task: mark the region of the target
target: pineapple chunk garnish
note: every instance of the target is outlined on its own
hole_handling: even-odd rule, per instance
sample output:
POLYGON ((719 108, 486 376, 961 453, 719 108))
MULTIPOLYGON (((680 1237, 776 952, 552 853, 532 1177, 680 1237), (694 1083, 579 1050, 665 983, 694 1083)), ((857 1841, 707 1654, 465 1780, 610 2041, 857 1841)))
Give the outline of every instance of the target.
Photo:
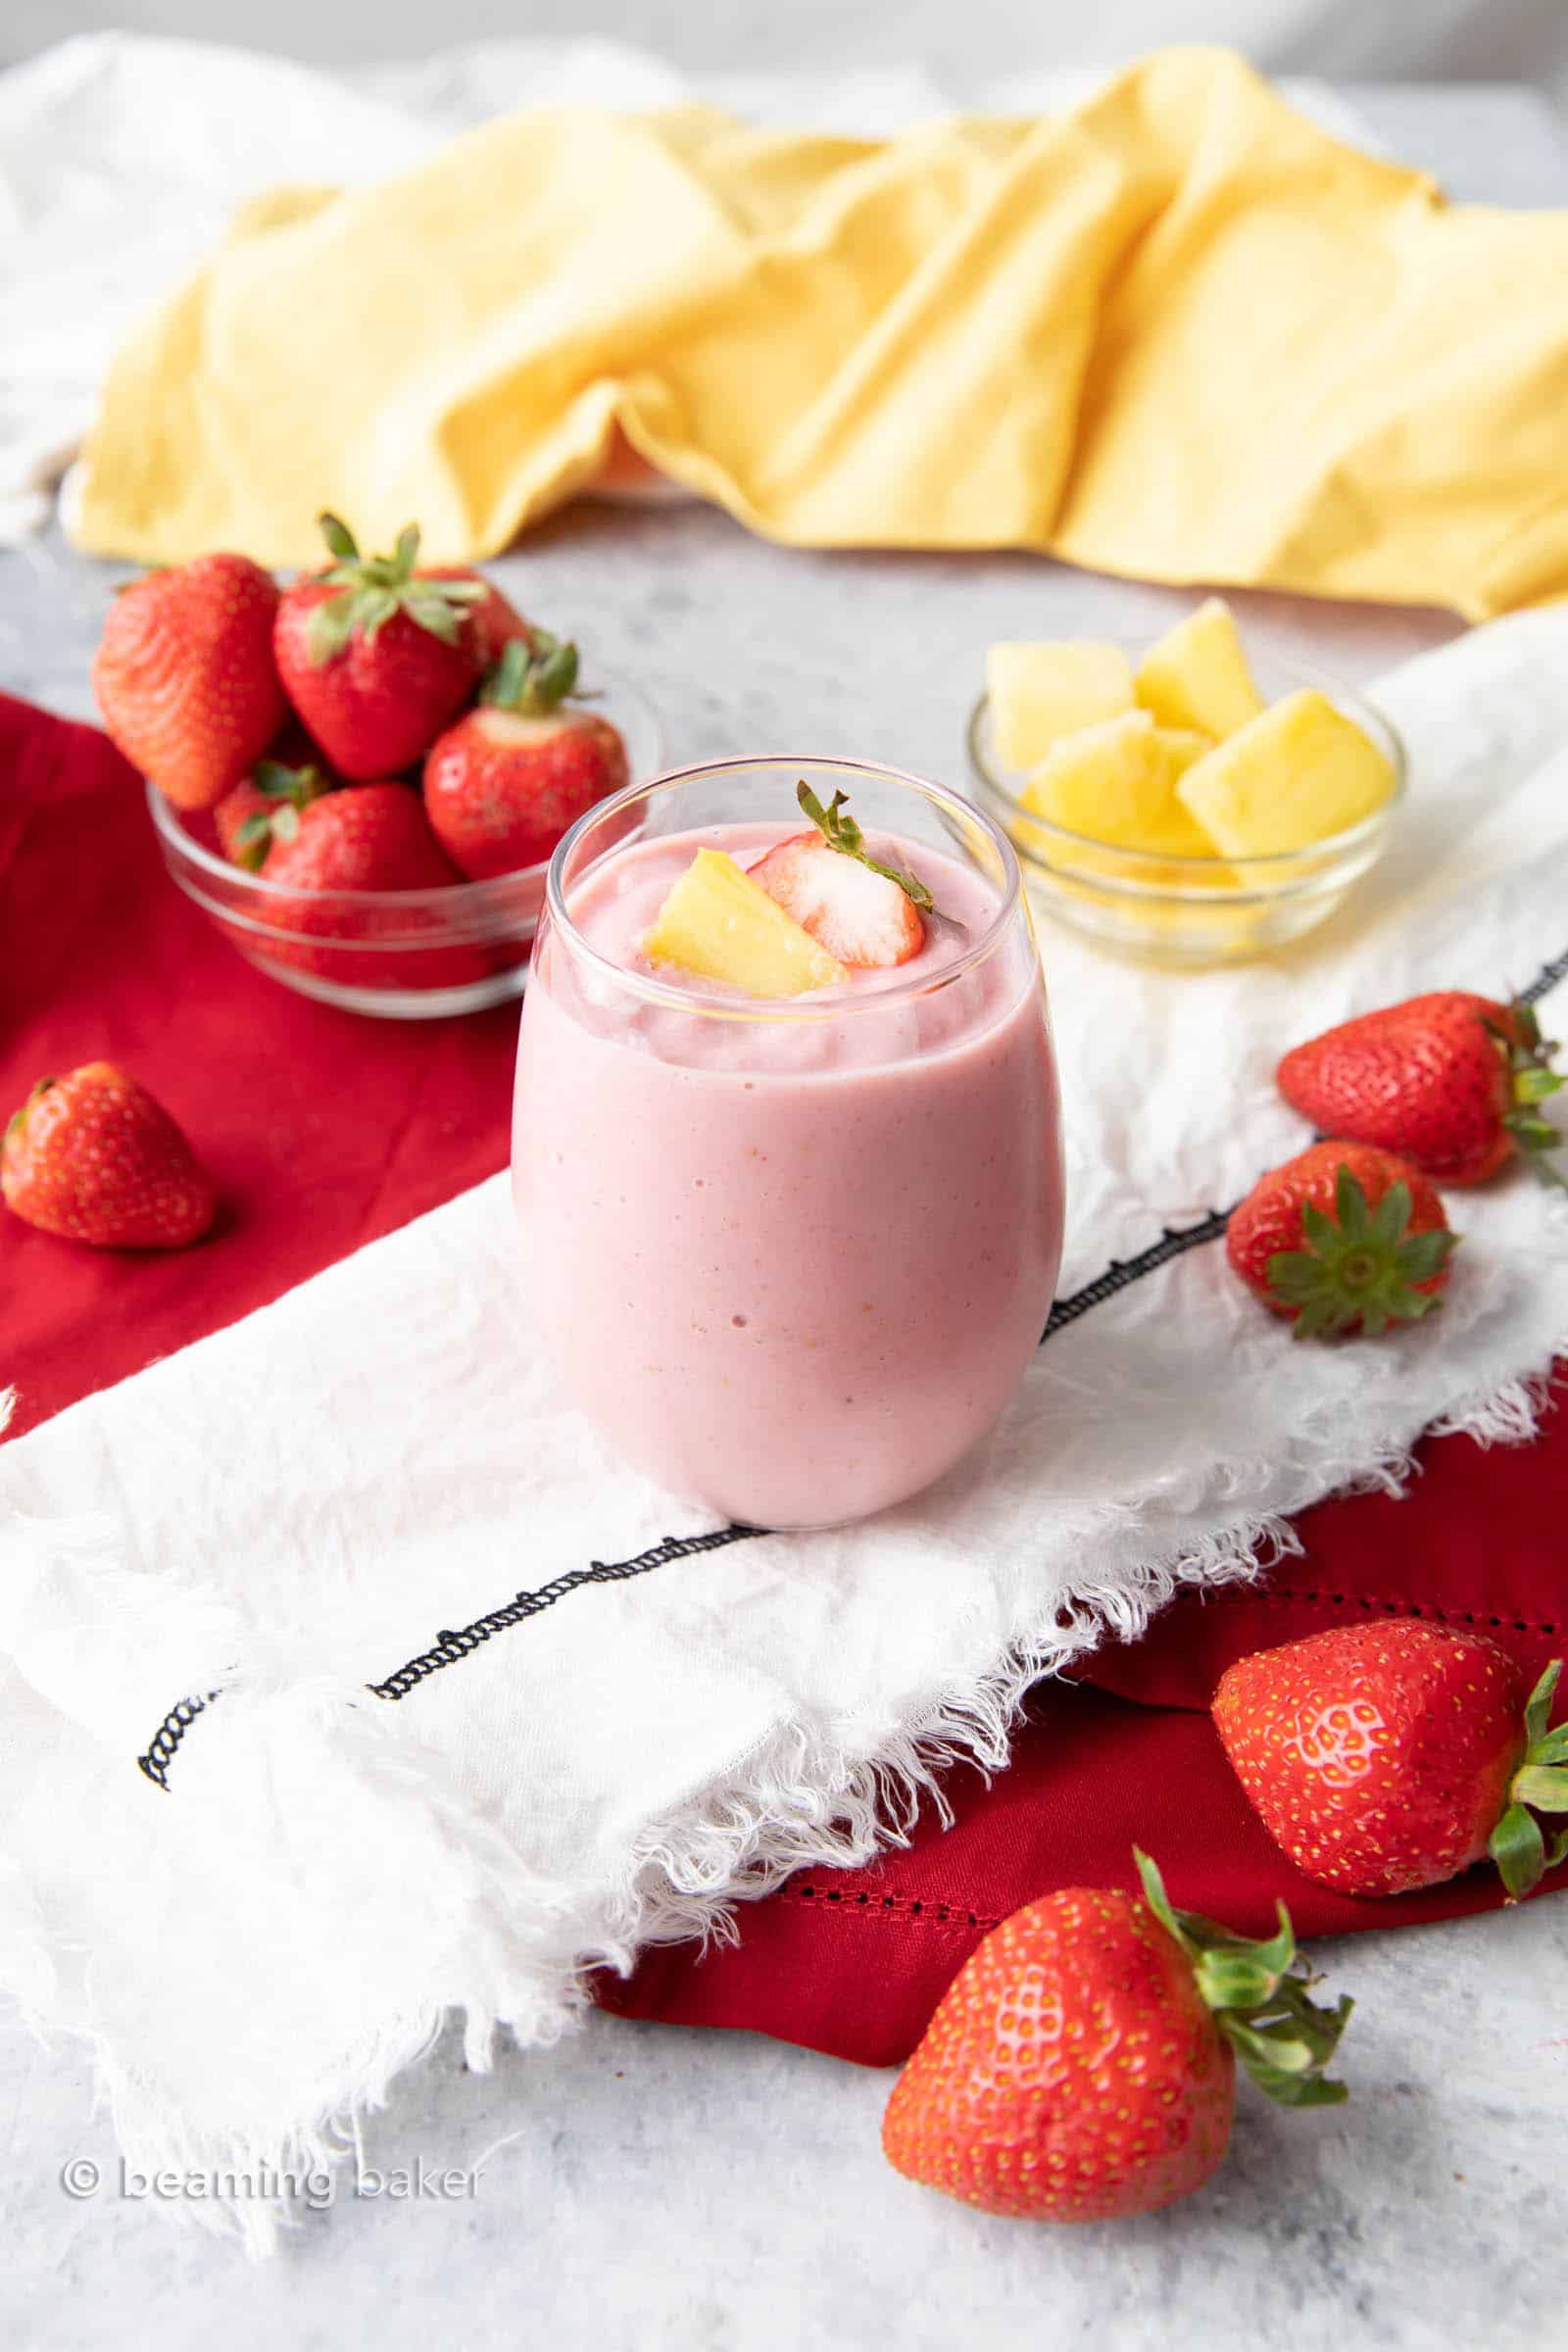
POLYGON ((1136 700, 1161 724, 1174 729, 1200 731, 1221 740, 1262 712, 1265 705, 1251 676, 1231 611, 1222 600, 1210 597, 1150 650, 1135 675, 1136 700))
POLYGON ((1133 708, 1133 674, 1125 653, 1115 645, 1087 641, 1062 641, 1052 643, 1004 642, 991 646, 987 659, 987 682, 997 754, 1004 768, 1019 773, 1035 768, 1057 739, 1133 708))
POLYGON ((847 969, 727 855, 703 848, 673 885, 640 945, 648 959, 729 985, 757 998, 786 998, 848 981, 847 969))
POLYGON ((1031 774, 1021 796, 1024 805, 1053 823, 1095 841, 1158 857, 1216 857, 1215 845, 1176 794, 1178 779, 1211 748, 1207 736, 1158 727, 1148 711, 1133 710, 1058 740, 1031 774))
POLYGON ((1396 790, 1395 770, 1381 750, 1319 690, 1303 689, 1282 698, 1189 767, 1175 788, 1180 801, 1227 858, 1242 858, 1295 852, 1360 822, 1385 804, 1396 790))

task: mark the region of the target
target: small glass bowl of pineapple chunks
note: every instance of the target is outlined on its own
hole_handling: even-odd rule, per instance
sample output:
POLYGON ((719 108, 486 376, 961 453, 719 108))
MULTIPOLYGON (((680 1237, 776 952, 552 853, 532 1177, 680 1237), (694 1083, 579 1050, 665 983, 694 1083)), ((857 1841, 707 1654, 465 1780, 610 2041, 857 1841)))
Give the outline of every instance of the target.
POLYGON ((1012 838, 1037 905, 1099 942, 1167 964, 1200 965, 1255 957, 1299 937, 1329 916, 1384 851, 1405 787, 1404 750, 1392 724, 1365 700, 1284 657, 1244 649, 1234 618, 1221 599, 1207 600, 1156 642, 1002 643, 989 651, 986 691, 970 715, 969 752, 984 803, 1012 838))

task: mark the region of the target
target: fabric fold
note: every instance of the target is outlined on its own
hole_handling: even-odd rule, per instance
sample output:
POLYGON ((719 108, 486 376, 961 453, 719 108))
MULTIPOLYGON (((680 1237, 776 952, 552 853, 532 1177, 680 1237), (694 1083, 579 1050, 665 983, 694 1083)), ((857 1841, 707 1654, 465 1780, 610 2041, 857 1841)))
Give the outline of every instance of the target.
POLYGON ((491 555, 598 473, 617 426, 659 470, 773 539, 819 546, 1039 549, 1091 567, 1161 581, 1224 581, 1489 612, 1568 592, 1568 499, 1540 489, 1556 466, 1568 340, 1568 216, 1448 206, 1425 176, 1338 143, 1224 51, 1158 51, 1058 117, 948 119, 882 139, 751 129, 698 106, 640 116, 553 107, 476 127, 376 187, 279 193, 250 206, 226 243, 120 351, 88 443, 74 533, 93 552, 170 562, 223 543, 277 564, 314 560, 316 512, 339 507, 378 545, 416 514, 437 561, 491 555))

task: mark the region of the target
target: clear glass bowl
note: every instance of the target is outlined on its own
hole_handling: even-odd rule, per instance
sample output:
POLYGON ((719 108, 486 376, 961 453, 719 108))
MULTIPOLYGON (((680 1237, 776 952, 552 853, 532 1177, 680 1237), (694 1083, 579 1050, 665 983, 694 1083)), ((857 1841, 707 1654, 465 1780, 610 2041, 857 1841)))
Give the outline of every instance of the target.
MULTIPOLYGON (((544 900, 549 861, 485 881, 406 892, 332 891, 305 894, 230 863, 218 849, 210 818, 179 811, 149 781, 147 803, 165 864, 173 879, 253 964, 289 988, 339 1007, 383 1018, 429 1018, 477 1010, 521 995, 544 900), (308 904, 311 930, 288 917, 308 904)), ((660 725, 647 700, 627 686, 608 690, 594 705, 622 734, 633 782, 657 772, 661 755, 660 725)))
MULTIPOLYGON (((1239 860, 1213 857, 1158 857, 1072 832, 1034 813, 1020 799, 1026 778, 1004 768, 996 753, 988 695, 982 694, 971 713, 967 733, 969 758, 983 804, 1011 838, 1033 900, 1042 910, 1101 943, 1152 961, 1200 966, 1258 956, 1306 933, 1328 917, 1385 852, 1403 798, 1406 773, 1404 747, 1391 722, 1368 701, 1314 669, 1264 649, 1249 648, 1250 665, 1266 702, 1308 686, 1317 688, 1384 752, 1395 769, 1396 791, 1382 808, 1356 825, 1298 851, 1239 860)), ((1154 640, 1121 641, 1135 667, 1154 640)))

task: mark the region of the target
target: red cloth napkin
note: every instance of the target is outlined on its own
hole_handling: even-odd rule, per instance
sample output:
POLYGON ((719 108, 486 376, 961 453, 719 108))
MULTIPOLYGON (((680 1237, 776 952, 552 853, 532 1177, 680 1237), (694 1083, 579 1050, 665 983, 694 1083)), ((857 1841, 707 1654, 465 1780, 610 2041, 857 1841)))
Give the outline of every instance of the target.
MULTIPOLYGON (((405 1024, 363 1019, 301 998, 250 967, 164 874, 137 779, 102 735, 0 698, 0 1119, 40 1076, 99 1056, 123 1060, 177 1115, 223 1188, 226 1211, 213 1237, 193 1250, 144 1257, 74 1248, 0 1215, 0 1375, 19 1389, 18 1432, 251 1309, 502 1166, 507 1151, 515 1011, 506 1008, 457 1021, 405 1024)), ((1412 1614, 1493 1630, 1533 1674, 1568 1641, 1568 1587, 1559 1532, 1568 1522, 1568 1416, 1553 1416, 1533 1447, 1487 1453, 1464 1438, 1429 1444, 1407 1499, 1375 1495, 1319 1504, 1298 1523, 1304 1549, 1258 1588, 1182 1598, 1136 1646, 1107 1645, 1087 1662, 1082 1683, 1038 1690, 1007 1771, 990 1786, 960 1767, 946 1782, 956 1822, 945 1836, 931 1813, 909 1848, 858 1873, 803 1873, 763 1903, 740 1907, 737 1945, 654 1951, 627 1984, 603 1980, 600 1998, 625 2014, 755 2029, 867 2064, 905 2056, 979 1935, 1022 1901, 1071 1882, 1131 1885, 1135 1839, 1160 1859, 1176 1902, 1262 1932, 1283 1894, 1302 1936, 1429 1920, 1495 1906, 1501 1890, 1485 1870, 1420 1896, 1358 1903, 1310 1885, 1274 1848, 1226 1767, 1204 1710, 1217 1674, 1236 1655, 1345 1620, 1412 1614)))

